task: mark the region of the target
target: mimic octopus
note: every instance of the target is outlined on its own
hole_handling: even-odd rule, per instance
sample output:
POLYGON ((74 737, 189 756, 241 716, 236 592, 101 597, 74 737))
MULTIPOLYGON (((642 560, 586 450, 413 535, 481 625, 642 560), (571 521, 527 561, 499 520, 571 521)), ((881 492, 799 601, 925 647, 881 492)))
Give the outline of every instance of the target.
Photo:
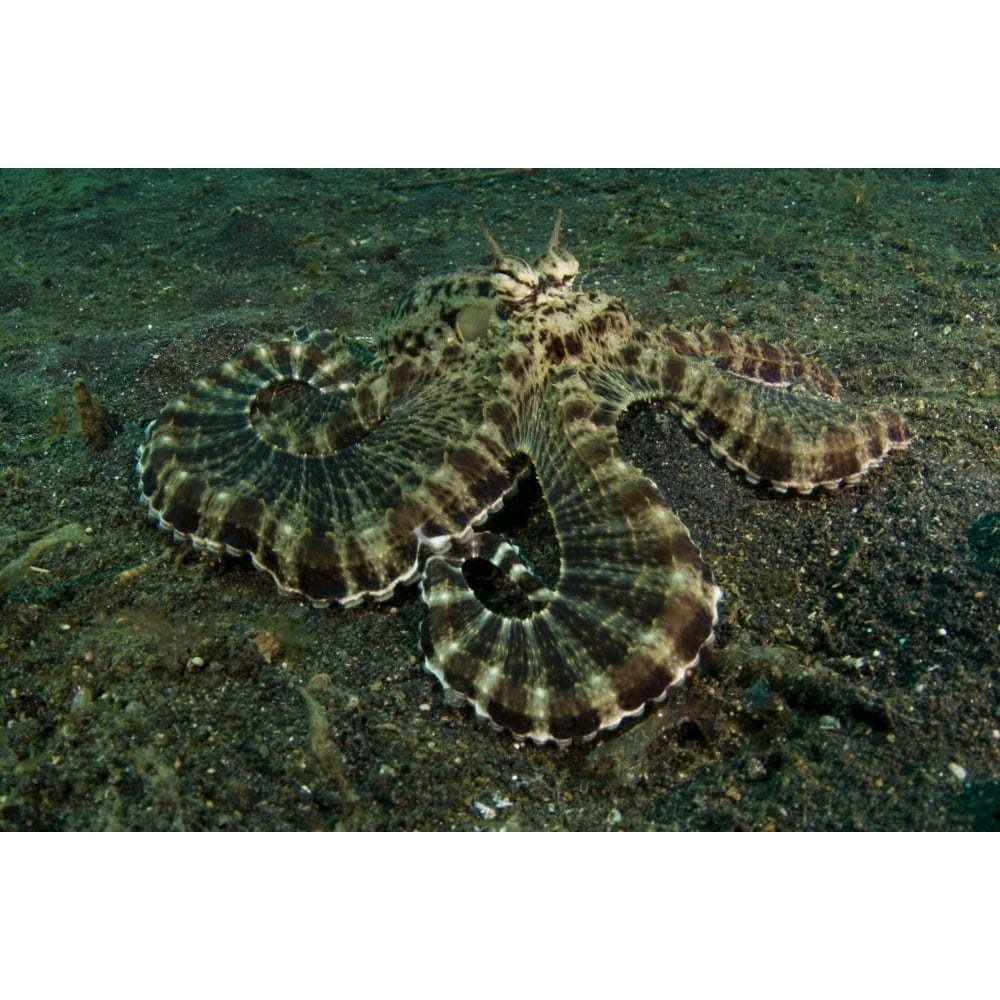
POLYGON ((854 483, 909 440, 904 418, 892 409, 861 411, 840 402, 838 380, 793 347, 710 328, 644 330, 615 296, 574 288, 579 263, 559 245, 559 217, 547 247, 534 263, 504 253, 483 227, 494 263, 421 281, 400 301, 370 346, 326 331, 290 334, 256 344, 198 378, 149 425, 137 456, 140 491, 151 518, 200 549, 248 556, 285 591, 322 606, 387 599, 397 586, 418 581, 427 610, 420 637, 427 670, 498 726, 538 742, 590 738, 659 701, 694 668, 717 623, 720 589, 684 526, 652 482, 624 457, 618 441, 617 420, 637 400, 660 400, 731 468, 784 493, 854 483), (550 582, 537 576, 512 540, 490 531, 486 523, 531 468, 551 515, 559 550, 559 571, 550 582), (467 577, 469 560, 487 560, 527 601, 527 614, 499 613, 486 607, 467 577))

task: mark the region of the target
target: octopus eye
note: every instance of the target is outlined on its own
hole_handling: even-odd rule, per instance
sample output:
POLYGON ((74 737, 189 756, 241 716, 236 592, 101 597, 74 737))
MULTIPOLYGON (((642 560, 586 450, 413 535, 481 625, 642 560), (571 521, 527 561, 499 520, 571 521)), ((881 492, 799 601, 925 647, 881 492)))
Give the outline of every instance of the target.
POLYGON ((565 287, 571 285, 579 272, 579 262, 568 252, 557 247, 550 248, 538 258, 534 265, 540 276, 547 284, 565 287))
POLYGON ((491 278, 491 284, 496 295, 505 302, 522 302, 530 298, 541 285, 541 277, 531 265, 519 258, 507 257, 498 262, 497 267, 491 278))

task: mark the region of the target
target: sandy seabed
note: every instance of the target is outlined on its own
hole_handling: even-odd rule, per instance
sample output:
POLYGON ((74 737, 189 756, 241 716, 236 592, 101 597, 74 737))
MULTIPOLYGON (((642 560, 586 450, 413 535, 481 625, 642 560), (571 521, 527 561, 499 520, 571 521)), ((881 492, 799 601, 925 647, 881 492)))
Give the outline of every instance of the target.
MULTIPOLYGON (((1000 828, 1000 399, 1000 173, 969 171, 579 171, 520 172, 70 171, 0 173, 0 830, 68 829, 993 830, 1000 828), (412 586, 386 604, 324 611, 284 596, 246 561, 194 553, 148 523, 137 495, 133 462, 143 426, 197 374, 258 338, 302 324, 369 334, 418 277, 490 260, 476 226, 481 215, 506 251, 531 257, 545 245, 557 209, 564 211, 563 243, 581 262, 580 284, 622 297, 645 326, 714 324, 793 343, 838 372, 849 400, 903 409, 915 441, 857 487, 806 497, 777 496, 726 471, 658 405, 633 408, 621 425, 624 451, 659 487, 698 543, 725 593, 716 643, 691 681, 656 710, 593 742, 562 749, 525 744, 478 722, 421 669, 416 633, 425 608, 412 586)), ((501 514, 528 553, 549 543, 544 506, 529 484, 501 514)))

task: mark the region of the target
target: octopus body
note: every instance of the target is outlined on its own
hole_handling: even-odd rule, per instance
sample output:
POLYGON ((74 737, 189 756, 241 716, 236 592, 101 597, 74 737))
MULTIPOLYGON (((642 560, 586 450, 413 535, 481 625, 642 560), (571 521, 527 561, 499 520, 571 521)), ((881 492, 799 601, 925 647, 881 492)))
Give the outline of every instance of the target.
POLYGON ((579 264, 560 246, 558 217, 550 242, 535 263, 504 254, 484 229, 495 264, 421 282, 399 302, 369 353, 324 331, 260 342, 196 380, 149 425, 137 459, 140 490, 151 519, 199 548, 249 557, 284 590, 320 606, 386 599, 399 586, 417 581, 428 610, 420 634, 426 669, 497 725, 538 742, 589 738, 644 710, 684 679, 713 635, 721 591, 685 528, 651 481, 622 456, 616 421, 636 400, 662 400, 721 459, 751 480, 802 493, 854 482, 909 440, 903 416, 892 410, 859 412, 839 402, 839 383, 831 373, 793 348, 719 331, 643 330, 618 298, 573 287, 579 264), (551 585, 536 576, 513 542, 484 527, 529 467, 533 470, 550 512, 559 548, 559 571, 551 585), (468 560, 487 560, 528 599, 528 615, 500 614, 486 607, 465 576, 468 560))

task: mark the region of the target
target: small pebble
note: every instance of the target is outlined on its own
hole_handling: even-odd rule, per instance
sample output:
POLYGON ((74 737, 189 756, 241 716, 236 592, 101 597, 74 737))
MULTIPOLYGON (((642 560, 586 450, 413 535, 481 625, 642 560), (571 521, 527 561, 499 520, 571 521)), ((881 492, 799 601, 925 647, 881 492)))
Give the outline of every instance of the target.
POLYGON ((476 810, 483 819, 488 820, 496 819, 497 811, 488 805, 479 801, 475 801, 473 805, 476 810))
POLYGON ((91 691, 85 687, 81 687, 76 689, 72 697, 70 705, 70 712, 74 714, 80 714, 89 711, 93 705, 93 697, 91 691))
POLYGON ((952 775, 960 782, 965 782, 967 775, 966 769, 957 763, 953 762, 948 764, 948 768, 952 775))

